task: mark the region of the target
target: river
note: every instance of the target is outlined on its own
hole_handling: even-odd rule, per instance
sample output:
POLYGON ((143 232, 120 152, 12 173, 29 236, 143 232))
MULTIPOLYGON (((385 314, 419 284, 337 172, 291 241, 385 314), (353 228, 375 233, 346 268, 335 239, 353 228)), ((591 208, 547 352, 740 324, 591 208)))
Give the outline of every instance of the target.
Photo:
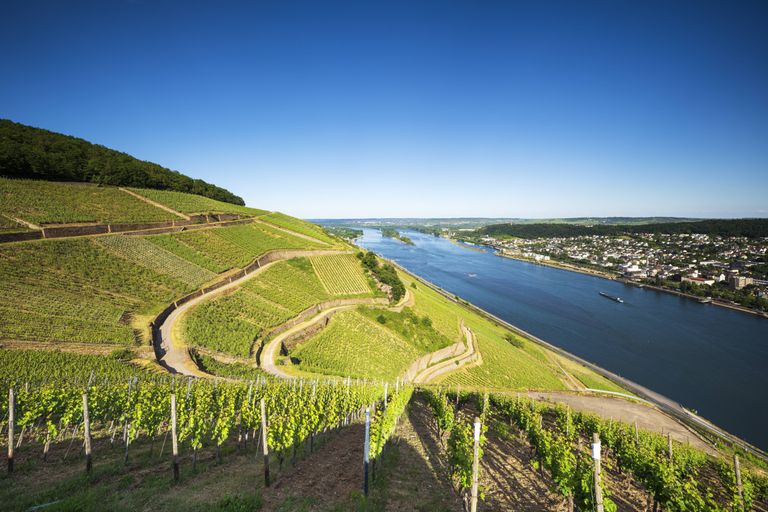
POLYGON ((356 243, 398 263, 415 274, 531 333, 570 352, 675 400, 758 447, 768 451, 768 319, 697 302, 658 291, 648 290, 596 277, 496 256, 487 248, 466 248, 445 239, 410 231, 402 232, 413 240, 415 246, 382 237, 378 230, 366 229, 356 243), (601 291, 624 299, 623 305, 599 295, 601 291))

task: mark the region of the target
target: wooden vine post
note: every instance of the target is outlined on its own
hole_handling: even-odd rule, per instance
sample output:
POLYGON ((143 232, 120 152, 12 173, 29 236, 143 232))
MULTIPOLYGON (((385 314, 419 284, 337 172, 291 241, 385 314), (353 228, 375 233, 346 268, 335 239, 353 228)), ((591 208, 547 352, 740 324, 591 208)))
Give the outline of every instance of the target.
POLYGON ((14 467, 14 442, 15 416, 15 397, 13 388, 9 388, 8 417, 8 459, 7 466, 9 474, 13 473, 14 467))
POLYGON ((370 441, 370 408, 366 406, 365 415, 365 425, 364 448, 364 452, 363 471, 364 469, 363 487, 364 495, 367 497, 369 493, 368 471, 369 463, 370 441))
POLYGON ((739 458, 737 454, 734 454, 734 468, 737 488, 739 499, 743 506, 745 506, 744 498, 743 493, 743 486, 741 477, 740 464, 739 458))
POLYGON ((601 479, 601 442, 598 433, 593 433, 592 455, 594 462, 594 490, 595 496, 596 512, 604 512, 603 496, 600 479, 601 479))
POLYGON ((672 461, 673 459, 673 450, 671 434, 672 433, 668 432, 668 452, 669 460, 672 461))
POLYGON ((179 481, 178 441, 177 432, 177 415, 176 398, 175 394, 171 394, 171 424, 172 446, 172 465, 174 481, 179 481))
POLYGON ((269 456, 267 438, 267 431, 266 410, 264 397, 263 399, 262 397, 260 402, 261 418, 262 442, 263 448, 264 478, 265 487, 270 487, 269 461, 269 456))
POLYGON ((474 440, 473 459, 472 476, 471 499, 471 512, 477 512, 478 496, 479 459, 479 453, 481 426, 480 419, 476 416, 474 423, 474 440))
POLYGON ((91 435, 89 411, 88 400, 88 395, 86 391, 83 395, 83 411, 84 433, 84 442, 86 462, 86 472, 90 473, 92 469, 92 456, 91 435))

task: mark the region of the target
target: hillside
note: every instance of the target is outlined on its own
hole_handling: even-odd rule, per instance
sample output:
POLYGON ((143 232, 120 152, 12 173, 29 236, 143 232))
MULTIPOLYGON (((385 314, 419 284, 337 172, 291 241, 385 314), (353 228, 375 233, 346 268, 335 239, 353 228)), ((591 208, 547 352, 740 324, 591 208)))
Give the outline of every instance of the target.
MULTIPOLYGON (((626 390, 596 371, 519 334, 413 276, 307 222, 280 213, 227 205, 208 198, 175 192, 2 179, 3 217, 41 238, 0 242, 0 393, 4 448, 15 447, 1 462, 16 470, 0 480, 3 509, 21 510, 50 503, 49 509, 334 510, 353 510, 363 505, 359 490, 364 408, 373 405, 370 456, 375 462, 368 505, 380 510, 459 510, 468 490, 463 475, 471 448, 471 418, 477 413, 489 427, 481 473, 489 498, 481 510, 559 508, 581 474, 574 469, 563 476, 552 460, 587 460, 575 443, 596 431, 605 436, 609 473, 605 494, 631 489, 626 510, 638 510, 649 491, 666 508, 673 499, 649 487, 661 473, 688 504, 714 489, 719 507, 733 497, 734 490, 717 449, 683 424, 644 402, 606 396, 626 390), (564 439, 557 412, 539 400, 568 401, 575 419, 555 458, 538 438, 564 439), (625 447, 613 441, 631 429, 621 422, 639 421, 644 447, 630 468, 625 447), (661 431, 672 435, 680 455, 674 464, 663 464, 661 431), (174 483, 169 463, 172 443, 181 447, 179 484, 174 483), (684 484, 700 473, 715 482, 693 490, 684 484), (93 449, 90 477, 74 465, 93 449), (67 223, 109 228, 96 232, 66 231, 67 223), (545 435, 521 418, 529 412, 551 433, 545 435), (510 391, 532 398, 524 407, 504 397, 510 391), (269 468, 278 485, 266 487, 260 474, 269 468), (266 467, 262 460, 262 433, 272 456, 266 467), (85 402, 91 406, 88 434, 83 430, 85 402), (176 404, 177 426, 171 427, 171 395, 176 404), (266 432, 262 432, 260 400, 264 400, 266 432), (527 483, 509 478, 509 466, 527 483), (536 451, 540 470, 531 465, 536 451), (586 415, 599 410, 603 419, 586 415), (14 415, 9 412, 13 388, 14 415)), ((761 484, 758 462, 745 460, 744 479, 756 490, 761 484)))
POLYGON ((237 205, 244 205, 243 199, 222 188, 198 179, 194 179, 151 162, 141 161, 125 153, 94 144, 79 138, 25 125, 0 118, 0 176, 44 180, 86 182, 117 186, 126 186, 186 192, 237 205))

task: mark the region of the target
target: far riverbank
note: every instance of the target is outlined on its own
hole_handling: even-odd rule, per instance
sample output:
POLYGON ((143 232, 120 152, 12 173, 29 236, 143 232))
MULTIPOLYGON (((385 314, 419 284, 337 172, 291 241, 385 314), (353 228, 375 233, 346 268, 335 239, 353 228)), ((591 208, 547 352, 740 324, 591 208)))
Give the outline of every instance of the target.
MULTIPOLYGON (((642 283, 619 277, 609 273, 553 260, 545 261, 538 261, 528 258, 502 253, 491 246, 482 245, 495 250, 494 255, 504 258, 536 264, 583 274, 597 277, 637 287, 666 293, 696 301, 698 303, 701 301, 702 297, 689 294, 672 289, 650 284, 642 283)), ((762 318, 768 319, 768 313, 748 308, 735 304, 730 303, 716 298, 712 298, 709 304, 753 315, 762 318)), ((463 242, 458 245, 475 250, 471 247, 467 247, 463 242)))

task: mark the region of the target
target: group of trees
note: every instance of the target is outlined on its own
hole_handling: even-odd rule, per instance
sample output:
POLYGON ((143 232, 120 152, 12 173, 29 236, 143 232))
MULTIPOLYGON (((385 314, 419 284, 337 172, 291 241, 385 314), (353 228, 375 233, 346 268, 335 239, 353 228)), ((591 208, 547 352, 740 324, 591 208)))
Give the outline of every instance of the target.
POLYGON ((400 279, 394 267, 390 264, 386 264, 380 265, 374 253, 369 251, 364 253, 360 251, 357 255, 364 267, 370 271, 378 281, 390 287, 391 291, 391 297, 394 302, 399 301, 405 294, 405 287, 403 283, 400 279))
POLYGON ((171 170, 154 163, 139 160, 127 154, 77 138, 0 119, 0 176, 18 178, 86 182, 108 185, 160 189, 191 193, 238 205, 245 205, 243 199, 225 189, 171 170))
POLYGON ((713 236, 741 236, 751 238, 768 237, 768 219, 708 219, 703 221, 658 223, 641 225, 597 225, 589 226, 560 223, 511 224, 507 223, 490 225, 476 230, 473 234, 477 236, 508 237, 514 237, 528 239, 538 238, 571 237, 597 235, 604 236, 628 234, 653 233, 664 234, 705 234, 713 236))

